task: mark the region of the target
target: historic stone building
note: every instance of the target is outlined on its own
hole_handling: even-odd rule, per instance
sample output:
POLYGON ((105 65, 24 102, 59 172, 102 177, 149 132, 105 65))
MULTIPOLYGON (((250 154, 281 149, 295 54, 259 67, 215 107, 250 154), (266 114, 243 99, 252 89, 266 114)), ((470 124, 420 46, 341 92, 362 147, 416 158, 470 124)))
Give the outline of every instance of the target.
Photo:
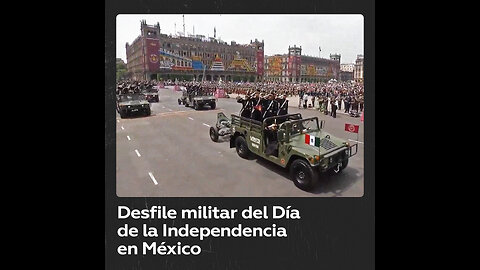
POLYGON ((342 71, 349 72, 353 72, 354 70, 354 64, 352 63, 345 63, 340 65, 340 70, 342 71))
POLYGON ((264 51, 264 42, 256 39, 248 44, 237 44, 234 40, 229 44, 216 38, 206 38, 202 35, 176 36, 162 34, 159 22, 155 25, 147 25, 145 19, 141 23, 141 34, 130 44, 126 43, 127 67, 132 73, 135 79, 156 79, 160 77, 166 78, 170 76, 187 75, 196 80, 202 80, 204 73, 207 80, 231 80, 235 78, 244 78, 258 80, 263 79, 264 51), (218 69, 218 61, 222 62, 224 70, 218 69), (242 65, 235 64, 239 61, 243 62, 242 65))
POLYGON ((364 58, 363 54, 359 54, 361 55, 357 55, 357 58, 355 62, 354 75, 354 80, 357 82, 363 82, 364 78, 363 68, 364 58))
POLYGON ((295 45, 288 48, 288 54, 279 54, 271 56, 267 56, 265 63, 266 68, 265 73, 265 81, 292 82, 316 82, 327 81, 330 79, 339 79, 340 73, 340 59, 341 55, 337 54, 331 54, 329 59, 322 58, 304 55, 302 55, 302 48, 295 45))

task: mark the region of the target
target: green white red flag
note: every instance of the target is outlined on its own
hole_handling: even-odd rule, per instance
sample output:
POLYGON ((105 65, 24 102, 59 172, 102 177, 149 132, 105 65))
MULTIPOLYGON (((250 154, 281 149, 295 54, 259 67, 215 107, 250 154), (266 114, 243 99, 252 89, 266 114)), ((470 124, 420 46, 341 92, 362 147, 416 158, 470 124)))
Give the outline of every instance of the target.
POLYGON ((320 145, 320 138, 318 137, 308 135, 310 134, 305 134, 305 143, 310 145, 319 147, 320 145))

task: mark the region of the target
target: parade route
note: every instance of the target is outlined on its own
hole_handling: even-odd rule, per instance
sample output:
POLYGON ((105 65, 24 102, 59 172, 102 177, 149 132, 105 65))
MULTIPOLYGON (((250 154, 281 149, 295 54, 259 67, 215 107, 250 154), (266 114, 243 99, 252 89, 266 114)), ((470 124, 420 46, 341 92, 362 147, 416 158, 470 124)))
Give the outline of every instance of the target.
POLYGON ((306 192, 297 188, 289 178, 288 171, 260 158, 246 160, 239 157, 234 148, 229 148, 229 142, 227 138, 216 143, 211 141, 208 128, 215 125, 218 111, 230 117, 232 113, 237 114, 242 106, 233 98, 220 98, 215 109, 211 110, 207 107, 198 111, 178 104, 177 100, 182 92, 164 88, 159 90, 160 102, 151 104, 152 115, 148 117, 137 117, 121 119, 117 112, 116 135, 116 181, 117 195, 123 197, 302 197, 333 197, 337 196, 350 197, 362 197, 364 192, 364 125, 359 118, 353 118, 343 113, 343 109, 337 111, 337 119, 311 109, 298 109, 298 97, 290 102, 289 113, 301 113, 304 118, 316 116, 325 121, 325 130, 330 133, 353 143, 358 142, 358 153, 350 159, 348 167, 338 175, 322 175, 316 189, 311 192, 306 192), (360 125, 358 135, 344 131, 345 123, 360 125))

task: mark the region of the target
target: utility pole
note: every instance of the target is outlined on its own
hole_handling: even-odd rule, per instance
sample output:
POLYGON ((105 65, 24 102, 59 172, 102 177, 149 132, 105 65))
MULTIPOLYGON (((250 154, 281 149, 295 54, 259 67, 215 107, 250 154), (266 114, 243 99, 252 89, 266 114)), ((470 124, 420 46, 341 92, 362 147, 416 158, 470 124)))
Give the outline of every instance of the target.
POLYGON ((185 27, 185 22, 184 15, 182 15, 183 21, 183 35, 186 36, 185 27))

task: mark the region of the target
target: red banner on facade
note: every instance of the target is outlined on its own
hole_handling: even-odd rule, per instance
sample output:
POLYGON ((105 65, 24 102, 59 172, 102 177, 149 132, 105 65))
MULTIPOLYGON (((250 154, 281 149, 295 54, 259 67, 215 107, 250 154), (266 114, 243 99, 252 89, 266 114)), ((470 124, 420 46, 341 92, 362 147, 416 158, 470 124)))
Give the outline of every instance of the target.
POLYGON ((347 124, 346 122, 345 127, 345 131, 353 133, 358 133, 359 127, 359 125, 347 124))
POLYGON ((261 51, 257 51, 257 75, 263 76, 264 72, 264 52, 262 49, 261 51))
POLYGON ((160 63, 159 58, 159 41, 154 39, 145 39, 146 53, 145 58, 147 65, 147 70, 151 72, 155 72, 159 70, 160 63))

